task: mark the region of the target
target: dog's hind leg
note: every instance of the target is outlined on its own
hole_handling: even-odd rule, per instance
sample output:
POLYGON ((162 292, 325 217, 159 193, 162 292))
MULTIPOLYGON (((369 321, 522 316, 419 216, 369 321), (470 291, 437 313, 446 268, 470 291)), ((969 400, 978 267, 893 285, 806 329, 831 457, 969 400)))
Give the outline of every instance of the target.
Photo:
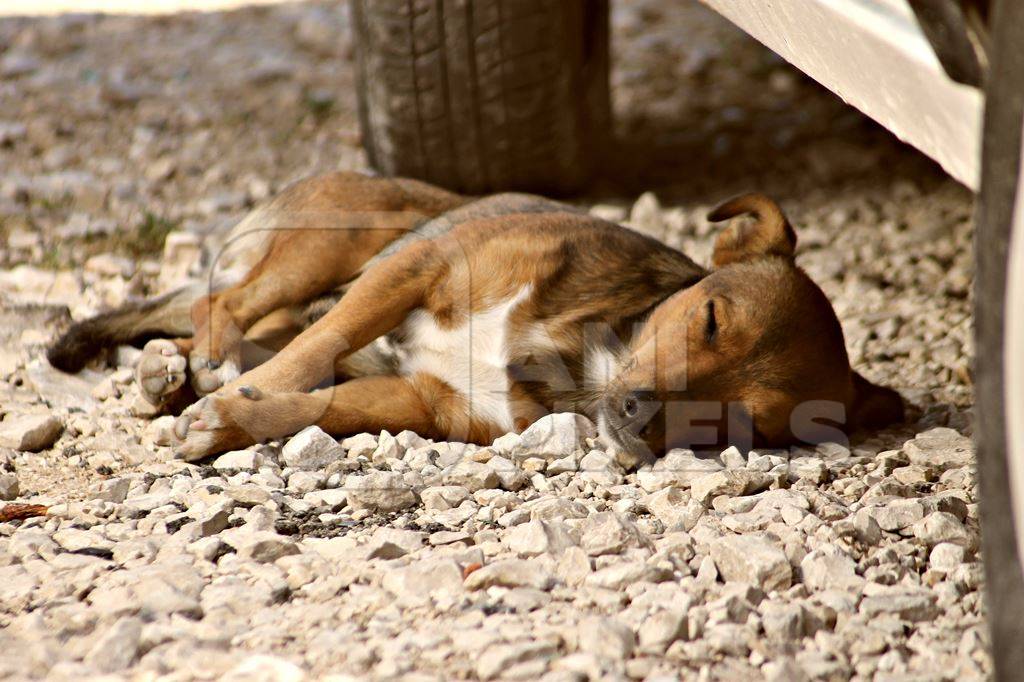
POLYGON ((244 232, 270 235, 264 255, 238 284, 195 302, 192 313, 196 339, 190 356, 193 384, 199 394, 209 393, 240 375, 240 343, 248 328, 272 311, 304 303, 354 279, 364 266, 389 244, 425 221, 466 201, 462 197, 412 181, 374 178, 352 174, 336 174, 301 182, 285 191, 270 205, 249 216, 244 232))
POLYGON ((240 283, 213 295, 201 297, 192 307, 192 319, 195 327, 194 342, 189 357, 193 386, 201 396, 212 392, 242 373, 241 341, 250 328, 273 311, 305 303, 349 281, 358 274, 359 269, 387 244, 403 233, 402 229, 285 229, 274 235, 267 253, 240 283))
MULTIPOLYGON (((450 265, 451 253, 447 253, 449 247, 459 248, 456 242, 443 246, 433 239, 412 243, 370 268, 357 279, 332 309, 271 359, 187 409, 178 420, 175 429, 177 436, 184 441, 181 450, 188 458, 197 458, 231 447, 241 447, 259 440, 271 423, 259 423, 252 433, 234 419, 235 410, 244 415, 246 395, 237 389, 244 386, 248 392, 268 396, 277 393, 300 394, 325 383, 333 383, 336 364, 380 336, 396 328, 411 311, 423 305, 433 284, 450 265)), ((303 417, 295 422, 303 426, 314 423, 303 417)), ((358 380, 341 385, 360 385, 358 380)), ((295 425, 288 421, 286 431, 295 425)))

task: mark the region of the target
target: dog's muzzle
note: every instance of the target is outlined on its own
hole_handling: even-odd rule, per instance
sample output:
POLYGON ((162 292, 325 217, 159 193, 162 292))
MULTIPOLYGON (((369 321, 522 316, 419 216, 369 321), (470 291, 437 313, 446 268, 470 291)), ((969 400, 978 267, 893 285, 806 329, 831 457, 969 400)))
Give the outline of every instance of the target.
POLYGON ((657 429, 656 421, 662 406, 652 391, 640 390, 611 393, 604 401, 599 411, 598 420, 598 428, 601 439, 620 465, 629 469, 654 460, 655 454, 650 445, 649 440, 657 429))

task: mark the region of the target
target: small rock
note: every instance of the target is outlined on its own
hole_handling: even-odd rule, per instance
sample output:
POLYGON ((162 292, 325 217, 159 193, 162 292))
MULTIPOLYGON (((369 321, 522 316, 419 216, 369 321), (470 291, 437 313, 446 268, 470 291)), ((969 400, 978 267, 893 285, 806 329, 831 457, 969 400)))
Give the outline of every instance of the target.
POLYGON ((264 461, 262 456, 254 450, 238 450, 227 452, 214 460, 213 467, 218 470, 231 470, 256 471, 262 466, 264 461))
POLYGON ((363 509, 386 512, 397 511, 414 506, 417 502, 417 496, 399 473, 392 472, 375 471, 363 476, 353 474, 346 478, 345 487, 349 504, 355 509, 363 509))
POLYGON ((638 630, 639 648, 642 653, 655 654, 662 654, 675 641, 686 634, 687 618, 687 611, 674 608, 659 611, 645 619, 638 630))
POLYGON ((316 471, 306 471, 301 470, 293 472, 288 478, 287 489, 291 492, 300 496, 314 491, 320 488, 324 483, 326 478, 323 473, 316 471))
POLYGON ((621 484, 623 479, 623 472, 613 455, 599 450, 592 450, 580 460, 579 465, 582 480, 608 487, 621 484))
POLYGON ((559 413, 544 416, 529 427, 519 436, 519 442, 513 453, 524 458, 530 456, 539 456, 549 460, 564 458, 583 446, 583 439, 596 437, 597 433, 596 428, 590 420, 581 415, 570 413, 559 413))
POLYGON ((923 588, 915 588, 893 587, 876 594, 864 597, 860 604, 859 611, 870 618, 886 614, 892 614, 902 619, 916 622, 931 620, 939 613, 935 603, 937 598, 935 593, 923 588))
POLYGON ((742 454, 738 448, 734 446, 731 446, 721 453, 720 458, 727 468, 732 469, 744 468, 747 464, 747 458, 742 454))
POLYGON ((536 641, 532 642, 520 642, 508 644, 495 644, 488 647, 480 655, 476 667, 477 673, 482 680, 489 680, 501 676, 515 666, 531 662, 545 662, 553 658, 557 653, 557 648, 551 642, 536 641))
POLYGON ((759 587, 766 592, 787 589, 792 583, 792 572, 788 558, 782 548, 766 538, 752 535, 730 535, 718 539, 711 544, 710 556, 726 581, 736 581, 748 583, 759 587))
POLYGON ((741 496, 766 489, 773 480, 771 476, 755 470, 745 469, 741 470, 726 470, 702 476, 691 483, 691 496, 703 504, 708 505, 713 498, 719 495, 741 496))
POLYGON ((937 544, 933 547, 929 556, 929 563, 932 568, 949 572, 958 567, 966 561, 966 551, 964 547, 960 545, 946 542, 942 542, 937 544))
POLYGON ((511 529, 506 537, 506 542, 511 550, 523 556, 535 556, 546 553, 558 555, 570 547, 577 546, 579 542, 569 528, 564 524, 557 521, 545 521, 537 519, 515 526, 511 529))
POLYGON ((422 548, 426 537, 425 533, 417 531, 394 528, 385 526, 374 529, 371 542, 383 543, 388 542, 400 547, 406 553, 412 553, 422 548))
POLYGON ((58 439, 64 428, 62 421, 55 416, 39 414, 16 417, 9 417, 0 422, 0 447, 5 447, 20 451, 36 452, 50 447, 58 439))
POLYGON ((415 562, 407 566, 391 570, 384 574, 381 586, 400 599, 417 604, 427 604, 433 596, 457 594, 463 590, 463 577, 461 568, 451 559, 415 562))
POLYGON ((880 525, 868 509, 862 508, 857 511, 854 517, 853 526, 855 532, 860 541, 868 545, 876 545, 881 541, 882 535, 882 531, 880 525))
POLYGON ((939 427, 919 434, 912 440, 905 443, 903 449, 912 464, 917 464, 931 467, 941 472, 947 469, 974 464, 974 451, 972 441, 951 428, 939 427))
POLYGON ((898 499, 890 502, 884 506, 872 508, 868 511, 875 519, 881 529, 889 532, 898 531, 911 526, 924 517, 925 511, 921 502, 915 499, 898 499))
POLYGON ((684 530, 689 531, 706 511, 704 506, 696 500, 691 498, 689 493, 674 487, 665 487, 647 496, 644 500, 644 504, 651 513, 665 525, 666 530, 684 530))
POLYGON ((432 546, 438 546, 449 545, 457 543, 473 544, 472 540, 472 536, 464 531, 436 531, 428 536, 428 543, 432 546))
POLYGON ((768 639, 778 642, 789 642, 797 640, 803 635, 803 611, 799 605, 791 603, 769 602, 765 601, 760 607, 763 628, 768 639))
POLYGON ((84 662, 106 673, 114 673, 127 669, 135 660, 138 654, 142 630, 142 623, 137 617, 126 617, 120 619, 104 632, 86 654, 84 662))
POLYGON ((270 531, 252 531, 239 529, 240 532, 224 533, 223 538, 225 542, 235 548, 239 558, 264 563, 272 563, 281 557, 299 553, 299 548, 293 540, 270 531))
POLYGON ((616 660, 623 660, 631 656, 636 646, 636 639, 632 629, 615 619, 604 617, 589 617, 581 622, 578 628, 578 643, 580 651, 602 658, 616 660))
POLYGON ((128 478, 113 478, 101 482, 96 486, 93 493, 95 498, 118 504, 124 502, 132 485, 132 480, 128 478))
POLYGON ((20 493, 19 481, 15 474, 0 474, 0 500, 7 501, 16 499, 20 493))
POLYGON ((800 566, 804 584, 813 590, 840 589, 854 589, 863 584, 864 579, 856 574, 856 562, 837 547, 833 545, 824 545, 806 555, 801 562, 800 566))
POLYGON ((613 564, 600 569, 586 577, 585 584, 590 586, 613 590, 622 590, 633 584, 643 582, 656 583, 671 579, 673 573, 665 568, 638 561, 626 561, 613 564))
POLYGON ((464 501, 470 498, 470 493, 468 489, 462 486, 447 485, 427 488, 421 491, 420 496, 425 509, 433 511, 443 511, 457 507, 464 501))
POLYGON ((508 559, 489 564, 471 573, 465 580, 465 587, 470 590, 477 590, 497 586, 514 588, 519 587, 528 587, 541 590, 550 589, 554 583, 554 578, 539 562, 515 559, 508 559))
POLYGON ((367 433, 362 433, 347 438, 341 441, 341 445, 346 451, 348 457, 354 459, 360 457, 365 457, 369 458, 377 447, 377 439, 374 435, 367 433))
POLYGON ((618 554, 628 548, 645 547, 651 547, 650 540, 637 528, 635 524, 622 515, 612 512, 600 512, 589 515, 580 526, 581 545, 591 557, 608 554, 618 554))
POLYGON ((828 469, 824 462, 820 459, 816 457, 797 457, 789 460, 788 477, 791 482, 795 482, 803 480, 818 485, 828 480, 828 469))
POLYGON ((641 194, 632 207, 629 218, 629 225, 634 229, 657 239, 663 239, 665 232, 665 224, 660 203, 656 195, 649 191, 641 194))
POLYGON ((914 535, 920 540, 930 547, 943 543, 950 543, 969 548, 973 546, 974 540, 971 534, 954 515, 946 512, 937 511, 930 514, 914 524, 912 528, 914 535))
POLYGON ((453 467, 445 476, 446 485, 460 486, 473 493, 480 490, 498 488, 500 480, 495 470, 487 464, 483 464, 469 460, 464 460, 453 467))
POLYGON ((696 480, 723 469, 722 464, 713 459, 697 457, 691 450, 683 449, 672 449, 649 469, 643 469, 637 472, 637 482, 646 492, 654 492, 663 488, 671 486, 682 488, 688 488, 696 480))
POLYGON ((284 464, 292 468, 307 471, 318 471, 324 469, 331 463, 345 457, 345 451, 334 439, 320 428, 314 425, 303 429, 289 439, 282 449, 281 453, 284 464))
POLYGON ((262 654, 250 655, 219 677, 224 682, 302 682, 306 679, 306 675, 300 667, 291 662, 279 657, 262 654))

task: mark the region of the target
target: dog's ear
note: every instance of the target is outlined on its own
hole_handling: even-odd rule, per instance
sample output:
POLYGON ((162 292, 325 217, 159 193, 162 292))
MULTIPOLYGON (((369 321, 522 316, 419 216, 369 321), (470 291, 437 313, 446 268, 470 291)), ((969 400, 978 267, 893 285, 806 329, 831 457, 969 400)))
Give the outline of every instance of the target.
POLYGON ((718 222, 749 213, 757 219, 753 224, 743 225, 738 221, 731 224, 720 233, 716 240, 712 259, 715 267, 721 267, 730 263, 756 259, 771 255, 792 259, 796 243, 796 234, 778 205, 767 196, 757 193, 748 193, 729 199, 712 210, 707 217, 709 221, 718 222))
POLYGON ((856 372, 852 372, 854 395, 849 422, 850 430, 865 429, 878 429, 894 423, 902 422, 905 417, 903 400, 895 390, 873 384, 856 372))

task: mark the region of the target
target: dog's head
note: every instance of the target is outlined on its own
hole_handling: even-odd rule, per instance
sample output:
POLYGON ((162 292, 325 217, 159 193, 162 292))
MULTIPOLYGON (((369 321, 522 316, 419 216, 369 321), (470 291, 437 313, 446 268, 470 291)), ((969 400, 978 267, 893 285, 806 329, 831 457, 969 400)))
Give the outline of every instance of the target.
POLYGON ((850 368, 839 320, 822 290, 794 263, 795 232, 776 203, 761 194, 747 194, 728 201, 709 213, 709 220, 722 221, 749 212, 757 221, 745 225, 736 220, 717 237, 713 255, 714 268, 700 282, 671 296, 654 310, 631 347, 631 355, 622 372, 609 385, 598 414, 602 435, 626 459, 645 458, 673 447, 723 446, 770 447, 835 440, 859 428, 875 428, 903 419, 902 398, 893 390, 873 385, 850 368))

